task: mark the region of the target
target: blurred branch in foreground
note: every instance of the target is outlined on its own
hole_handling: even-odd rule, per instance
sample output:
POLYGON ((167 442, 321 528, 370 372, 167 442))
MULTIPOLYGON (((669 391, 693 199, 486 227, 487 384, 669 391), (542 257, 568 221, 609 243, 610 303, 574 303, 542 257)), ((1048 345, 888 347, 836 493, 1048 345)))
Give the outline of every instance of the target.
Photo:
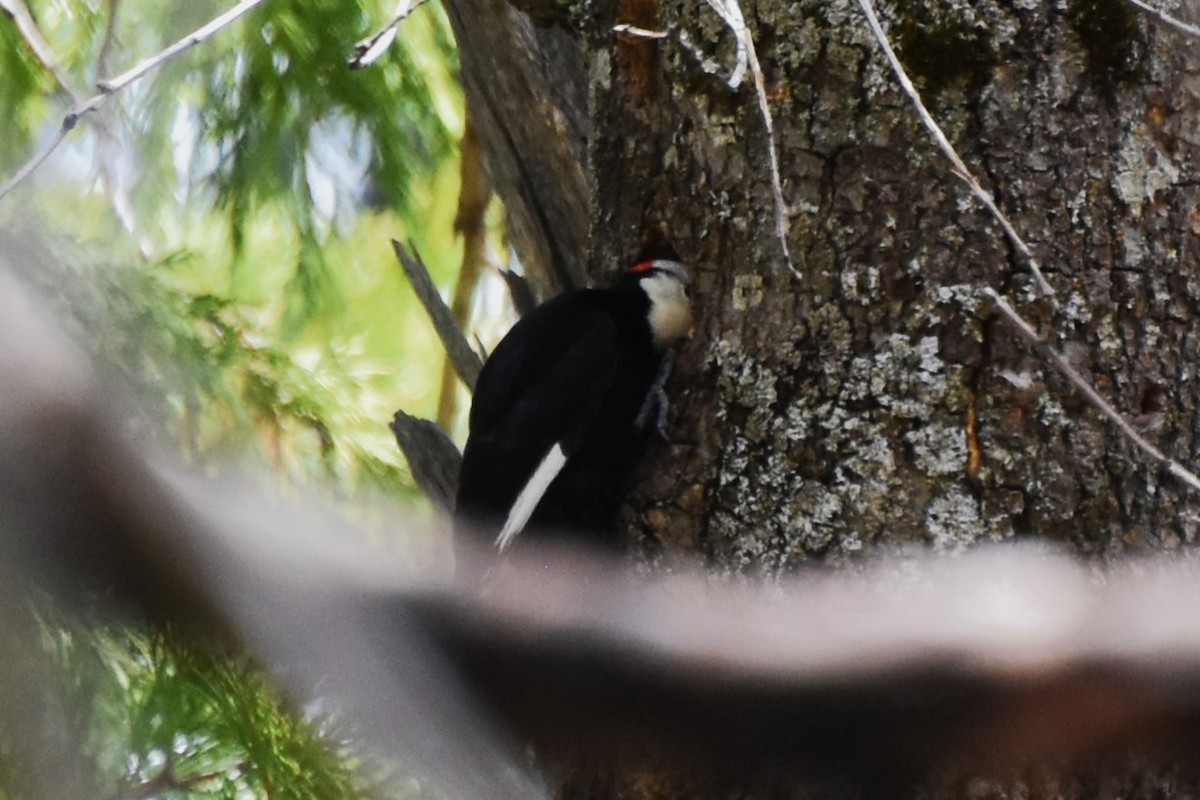
MULTIPOLYGON (((774 587, 716 585, 702 574, 648 577, 580 553, 544 550, 497 564, 482 587, 458 585, 447 576, 418 575, 345 532, 345 522, 318 508, 270 504, 247 483, 212 483, 144 452, 118 427, 107 389, 16 278, 0 268, 0 607, 5 628, 29 591, 44 591, 85 604, 106 596, 115 606, 234 641, 261 660, 296 699, 330 702, 378 747, 459 798, 538 798, 549 793, 520 753, 531 742, 542 766, 602 764, 617 758, 723 785, 753 786, 808 777, 849 781, 871 791, 922 780, 938 769, 1015 768, 1033 762, 1089 764, 1131 750, 1165 758, 1193 752, 1200 741, 1200 616, 1179 611, 1200 607, 1199 571, 1186 563, 1145 562, 1097 578, 1069 559, 1030 550, 992 550, 950 560, 881 561, 855 574, 808 574, 774 587)), ((25 679, 0 656, 0 706, 36 716, 25 679)))

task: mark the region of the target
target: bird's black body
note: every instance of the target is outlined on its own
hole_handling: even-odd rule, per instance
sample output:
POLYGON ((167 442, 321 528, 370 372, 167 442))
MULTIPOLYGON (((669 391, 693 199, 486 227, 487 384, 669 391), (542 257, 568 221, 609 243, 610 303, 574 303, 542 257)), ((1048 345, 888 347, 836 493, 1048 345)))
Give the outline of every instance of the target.
POLYGON ((549 451, 559 444, 567 461, 540 498, 520 537, 566 534, 611 542, 629 468, 639 453, 644 436, 634 422, 655 381, 661 357, 648 318, 651 302, 635 274, 626 274, 612 289, 575 291, 550 300, 523 317, 502 340, 484 366, 475 388, 458 489, 456 512, 458 535, 481 534, 491 541, 503 527, 515 502, 549 451))

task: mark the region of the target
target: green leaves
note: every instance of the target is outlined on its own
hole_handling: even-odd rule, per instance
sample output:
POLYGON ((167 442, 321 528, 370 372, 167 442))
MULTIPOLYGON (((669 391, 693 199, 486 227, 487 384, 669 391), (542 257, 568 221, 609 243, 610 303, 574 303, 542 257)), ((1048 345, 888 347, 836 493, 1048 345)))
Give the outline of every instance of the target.
POLYGON ((341 800, 374 795, 378 778, 370 773, 361 759, 351 755, 333 717, 289 708, 250 664, 183 637, 94 624, 82 626, 57 618, 42 625, 42 648, 47 660, 46 681, 75 717, 76 745, 97 764, 95 776, 106 796, 196 798, 281 797, 341 800))
POLYGON ((44 96, 53 90, 53 81, 50 74, 40 69, 12 21, 0 15, 0 97, 6 99, 2 107, 8 109, 4 116, 4 135, 0 137, 0 166, 6 175, 16 170, 25 151, 31 146, 32 137, 49 108, 44 96))
MULTIPOLYGON (((427 415, 433 408, 441 364, 439 346, 389 250, 390 238, 413 239, 441 280, 455 259, 456 139, 463 123, 453 47, 441 8, 427 4, 404 21, 393 47, 371 68, 352 71, 345 66, 356 42, 388 23, 394 10, 391 0, 275 0, 122 91, 85 119, 36 177, 0 203, 0 249, 24 266, 114 386, 135 396, 123 425, 148 446, 172 448, 206 469, 231 456, 265 465, 286 484, 327 486, 343 498, 416 495, 386 423, 399 406, 427 415)), ((55 619, 43 625, 44 650, 53 664, 53 695, 72 711, 87 768, 99 774, 105 796, 351 798, 379 793, 334 721, 324 714, 288 708, 248 664, 166 634, 55 619)), ((229 7, 227 3, 30 0, 31 11, 69 85, 88 94, 98 78, 121 72, 229 7)), ((9 18, 0 15, 1 184, 60 123, 71 103, 9 18)), ((15 765, 0 721, 0 800, 7 800, 15 765)))
POLYGON ((290 5, 269 5, 247 21, 232 65, 206 71, 199 146, 216 150, 215 166, 199 177, 215 189, 218 204, 229 211, 230 234, 236 257, 243 254, 245 219, 266 204, 278 204, 293 221, 301 246, 294 282, 290 286, 288 331, 320 310, 322 302, 337 299, 329 293, 328 263, 320 256, 321 233, 365 208, 390 208, 404 218, 417 219, 423 209, 412 186, 416 180, 429 180, 451 149, 450 126, 459 124, 438 114, 430 86, 446 89, 444 69, 426 69, 431 80, 427 83, 416 63, 447 65, 448 43, 441 19, 418 15, 406 21, 404 34, 387 56, 370 69, 350 71, 345 63, 355 44, 383 20, 366 18, 358 5, 334 0, 304 0, 290 5))
MULTIPOLYGON (((345 65, 357 42, 390 21, 393 6, 385 0, 365 5, 347 0, 271 2, 131 87, 73 135, 71 153, 57 152, 29 219, 65 222, 50 238, 66 234, 87 257, 70 257, 98 289, 90 298, 77 292, 64 309, 109 332, 87 340, 138 386, 155 419, 177 423, 182 448, 191 455, 257 450, 259 458, 290 477, 324 476, 345 492, 370 484, 393 491, 409 487, 385 424, 396 407, 431 408, 438 365, 425 355, 436 351, 386 245, 392 236, 415 237, 435 270, 449 264, 455 246, 450 224, 455 198, 453 137, 462 123, 452 44, 441 9, 428 4, 403 22, 397 42, 371 68, 352 71, 345 65)), ((224 8, 223 3, 187 7, 161 2, 92 4, 79 0, 56 5, 36 0, 31 11, 75 86, 90 86, 98 72, 119 72, 224 8), (98 53, 111 51, 102 70, 98 53)), ((13 43, 0 57, 14 62, 0 73, 0 103, 19 121, 50 115, 55 83, 6 19, 0 18, 0 33, 13 43)), ((15 158, 23 148, 18 124, 0 146, 15 158)), ((22 212, 11 203, 0 206, 0 221, 22 212)))

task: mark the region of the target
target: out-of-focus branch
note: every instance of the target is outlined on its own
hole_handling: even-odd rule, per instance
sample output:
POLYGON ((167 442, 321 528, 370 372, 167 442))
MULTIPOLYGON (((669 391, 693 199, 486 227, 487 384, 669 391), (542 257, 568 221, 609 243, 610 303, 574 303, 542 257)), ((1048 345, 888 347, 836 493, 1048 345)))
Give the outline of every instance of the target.
POLYGON ((105 22, 105 28, 102 41, 96 57, 96 74, 100 75, 107 74, 109 70, 109 61, 116 39, 116 33, 118 13, 122 0, 107 0, 106 4, 108 13, 105 22))
MULTIPOLYGON (((122 146, 111 127, 112 117, 106 119, 99 113, 92 118, 99 122, 96 126, 104 146, 96 149, 94 157, 102 185, 109 199, 111 209, 127 231, 138 238, 138 248, 143 259, 150 260, 155 247, 148 237, 138 235, 140 227, 134 205, 114 163, 111 155, 122 146)), ((107 13, 102 41, 96 57, 96 75, 108 74, 110 59, 116 39, 117 22, 122 0, 106 0, 107 13)))
MULTIPOLYGON (((346 533, 347 521, 326 509, 257 504, 255 482, 210 484, 144 452, 146 445, 124 437, 112 406, 112 387, 104 386, 75 347, 54 327, 53 316, 0 267, 0 610, 24 609, 28 592, 49 592, 65 603, 93 609, 101 597, 118 608, 244 646, 284 677, 284 686, 301 702, 320 697, 354 720, 354 729, 456 798, 537 800, 548 795, 493 722, 479 708, 402 606, 365 600, 404 573, 406 567, 376 551, 368 557, 364 538, 349 537, 326 551, 321 531, 346 533), (276 552, 271 531, 288 531, 289 548, 276 552), (302 628, 314 634, 309 642, 295 638, 302 628)), ((39 269, 40 248, 5 238, 0 256, 31 270, 39 269)), ((10 670, 0 667, 0 699, 22 687, 9 683, 10 670)), ((90 796, 59 793, 55 800, 90 796)), ((13 655, 0 649, 0 663, 13 655)))
MULTIPOLYGON (((98 86, 102 93, 88 102, 98 104, 102 97, 119 91, 188 49, 205 41, 227 26, 262 4, 266 0, 242 0, 238 4, 161 51, 145 59, 125 72, 113 78, 99 81, 98 86)), ((77 110, 77 115, 90 111, 92 106, 77 110)))
MULTIPOLYGON (((1200 577, 1194 564, 1150 562, 1112 571, 1102 583, 1066 557, 1020 549, 981 551, 958 559, 883 561, 852 574, 812 574, 766 588, 711 583, 700 573, 650 579, 583 552, 539 548, 498 562, 491 553, 463 548, 464 574, 481 575, 476 559, 487 559, 486 579, 470 584, 414 572, 347 532, 345 520, 312 504, 293 507, 264 501, 253 482, 213 484, 145 453, 117 424, 111 393, 11 276, 0 275, 0 609, 20 608, 21 592, 34 588, 90 603, 96 596, 240 642, 275 672, 298 699, 323 697, 377 743, 463 798, 540 798, 548 795, 495 720, 535 747, 540 765, 618 758, 629 764, 675 765, 681 775, 743 785, 815 774, 903 782, 946 767, 1020 766, 1032 760, 1074 763, 1106 752, 1193 753, 1200 741, 1200 617, 1177 610, 1200 607, 1200 577)), ((0 697, 13 690, 0 669, 0 697)))
MULTIPOLYGON (((81 118, 100 107, 109 97, 186 50, 210 38, 219 31, 266 1, 264 0, 242 0, 237 5, 156 54, 146 59, 120 75, 98 82, 99 93, 81 102, 77 102, 64 118, 57 134, 47 147, 32 158, 0 190, 0 201, 37 170, 58 147, 81 118)), ((12 3, 17 0, 5 0, 12 3)))
MULTIPOLYGON (((468 325, 472 300, 486 264, 486 212, 492 197, 491 185, 487 175, 481 143, 468 111, 461 146, 460 190, 454 228, 463 240, 463 254, 451 301, 451 310, 460 330, 465 331, 468 325)), ((444 430, 452 429, 457 411, 457 383, 452 363, 447 359, 443 366, 438 406, 438 422, 444 430)))
POLYGON ((0 11, 12 18, 22 38, 43 68, 52 75, 61 88, 71 96, 74 102, 78 103, 83 99, 59 68, 59 64, 52 47, 42 34, 27 5, 24 0, 0 0, 0 11))
POLYGON ((0 201, 18 186, 30 177, 58 148, 73 128, 77 120, 75 116, 64 120, 63 124, 44 149, 37 153, 17 171, 11 179, 0 188, 0 201))
MULTIPOLYGON (((0 9, 14 19, 19 31, 36 58, 77 105, 84 102, 84 96, 62 71, 49 42, 45 39, 23 0, 0 0, 0 9)), ((137 228, 136 217, 130 199, 106 159, 102 148, 95 153, 101 183, 109 199, 112 210, 128 231, 135 232, 137 228)), ((104 34, 96 61, 96 74, 104 74, 107 70, 107 62, 115 37, 116 15, 120 0, 108 0, 104 34)), ((43 152, 40 158, 29 163, 10 183, 15 186, 36 168, 57 146, 64 134, 60 130, 60 139, 53 140, 50 147, 43 152)), ((117 142, 108 120, 102 121, 92 117, 97 122, 96 129, 106 147, 112 148, 117 142)), ((139 244, 144 257, 149 254, 149 248, 145 241, 139 244)), ((7 186, 0 193, 0 197, 11 188, 7 186)))

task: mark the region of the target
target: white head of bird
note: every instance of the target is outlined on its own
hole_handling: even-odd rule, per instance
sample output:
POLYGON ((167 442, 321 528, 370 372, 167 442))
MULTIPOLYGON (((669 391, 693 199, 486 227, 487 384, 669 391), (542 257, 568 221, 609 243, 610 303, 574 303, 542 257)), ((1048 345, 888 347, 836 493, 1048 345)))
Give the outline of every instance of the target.
POLYGON ((693 322, 690 299, 690 279, 684 265, 674 260, 658 259, 638 264, 629 271, 639 276, 639 284, 650 301, 648 319, 655 347, 661 350, 691 335, 693 322))

